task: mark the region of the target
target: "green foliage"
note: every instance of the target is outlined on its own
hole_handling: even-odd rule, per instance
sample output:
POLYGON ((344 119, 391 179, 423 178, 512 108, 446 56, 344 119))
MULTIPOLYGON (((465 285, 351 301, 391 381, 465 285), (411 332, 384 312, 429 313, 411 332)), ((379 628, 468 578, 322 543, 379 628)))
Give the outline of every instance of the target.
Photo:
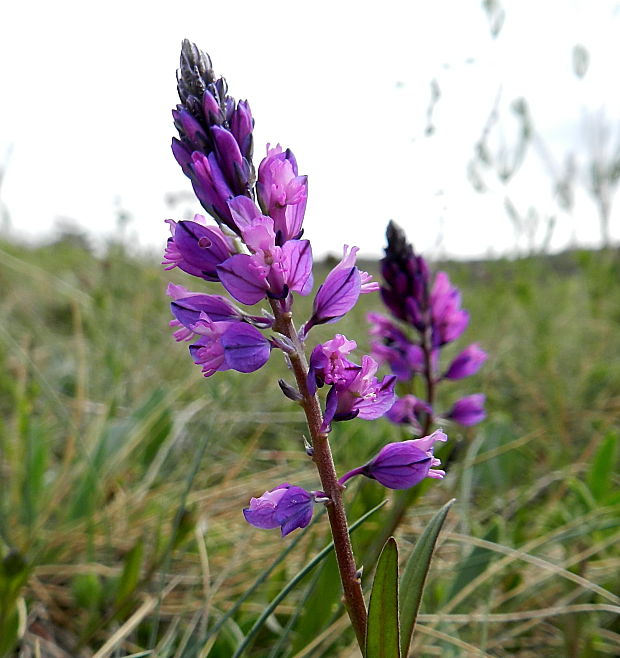
POLYGON ((413 635, 424 588, 438 536, 444 523, 449 510, 453 503, 454 499, 444 505, 433 517, 416 543, 415 547, 408 560, 401 578, 400 587, 401 594, 400 607, 400 617, 401 625, 400 646, 402 655, 407 656, 413 635))
MULTIPOLYGON (((240 511, 250 498, 286 480, 314 490, 318 486, 311 463, 302 450, 303 415, 274 385, 286 370, 276 352, 267 367, 251 375, 227 373, 204 380, 187 355, 187 346, 171 340, 165 289, 168 278, 191 286, 182 274, 162 272, 155 260, 130 256, 115 244, 98 257, 76 242, 35 249, 0 244, 0 490, 0 655, 10 655, 16 647, 35 656, 41 641, 76 658, 91 656, 112 640, 109 655, 125 656, 148 651, 165 658, 230 657, 261 619, 244 656, 350 655, 356 642, 342 606, 332 564, 310 570, 302 582, 294 579, 329 543, 324 517, 306 532, 284 538, 246 526, 240 511)), ((447 409, 456 397, 481 390, 487 394, 488 420, 467 431, 447 424, 447 479, 391 496, 391 504, 368 518, 352 537, 367 595, 380 545, 375 542, 395 514, 402 520, 395 534, 403 555, 418 546, 436 511, 454 495, 459 499, 445 523, 440 550, 435 552, 418 615, 410 655, 501 655, 586 658, 620 654, 620 633, 617 565, 620 557, 619 426, 620 375, 615 363, 620 352, 619 261, 616 253, 580 251, 547 258, 444 264, 471 314, 471 326, 453 352, 476 340, 491 354, 489 362, 472 381, 449 382, 440 390, 439 409, 447 409)), ((358 466, 386 442, 404 438, 389 422, 353 421, 336 425, 333 448, 339 470, 358 466)), ((378 296, 365 295, 347 319, 313 330, 312 343, 343 332, 367 351, 365 312, 380 309, 378 296)), ((350 520, 364 516, 387 494, 375 481, 352 481, 345 495, 350 520)), ((298 324, 306 317, 311 300, 297 300, 294 310, 298 324)), ((401 578, 401 627, 409 587, 403 587, 401 578)), ((376 262, 362 265, 376 272, 376 262)))
POLYGON ((378 561, 368 608, 368 618, 366 638, 365 658, 400 658, 399 625, 399 592, 398 569, 398 551, 395 539, 391 536, 384 546, 378 561))

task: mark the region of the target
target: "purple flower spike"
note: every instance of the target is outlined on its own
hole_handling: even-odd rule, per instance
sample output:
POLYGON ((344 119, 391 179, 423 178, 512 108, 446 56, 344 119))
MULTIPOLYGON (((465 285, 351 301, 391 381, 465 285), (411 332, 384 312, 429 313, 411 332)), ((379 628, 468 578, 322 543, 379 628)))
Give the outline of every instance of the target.
POLYGON ((247 522, 256 527, 266 529, 281 528, 282 538, 297 528, 304 528, 309 524, 312 517, 314 500, 314 495, 302 488, 285 483, 265 493, 258 498, 251 498, 249 507, 242 511, 247 522))
POLYGON ((428 267, 423 257, 415 254, 412 247, 407 241, 405 233, 395 223, 389 222, 387 229, 387 239, 388 245, 385 251, 385 256, 381 263, 381 272, 384 283, 381 288, 381 296, 385 304, 395 317, 403 321, 412 323, 420 331, 424 331, 427 321, 423 315, 428 305, 428 298, 429 274, 428 267))
POLYGON ((472 426, 482 421, 486 417, 486 413, 484 409, 485 398, 485 394, 474 394, 462 398, 456 401, 452 408, 445 417, 464 426, 472 426))
POLYGON ((291 239, 298 239, 302 233, 301 229, 304 217, 307 199, 307 176, 298 176, 297 162, 289 148, 284 152, 279 144, 273 148, 267 146, 267 155, 259 165, 257 189, 259 202, 264 213, 273 218, 275 230, 278 236, 277 244, 281 245, 291 239))
POLYGON ((454 380, 463 378, 475 374, 487 359, 487 353, 480 348, 479 344, 476 343, 469 346, 458 355, 453 361, 444 375, 444 378, 454 380))
POLYGON ((427 477, 441 480, 445 475, 445 471, 433 468, 441 463, 433 454, 433 444, 438 441, 446 442, 448 436, 440 430, 436 430, 433 434, 419 439, 393 443, 384 446, 376 456, 365 465, 347 473, 338 481, 342 484, 355 475, 363 475, 378 482, 385 487, 392 489, 407 489, 414 486, 427 477))
POLYGON ((206 378, 218 371, 225 371, 231 369, 246 373, 256 371, 265 364, 269 358, 271 350, 271 343, 256 328, 249 324, 238 322, 213 322, 205 313, 201 313, 199 321, 190 328, 201 336, 189 349, 195 363, 202 366, 202 372, 206 378))
POLYGON ((228 95, 226 80, 215 76, 210 58, 187 40, 183 40, 180 67, 177 73, 178 92, 181 103, 173 111, 174 122, 179 134, 179 139, 173 139, 172 148, 175 158, 191 181, 195 192, 203 206, 217 221, 237 230, 227 205, 227 200, 238 195, 249 196, 254 183, 254 172, 252 162, 252 131, 254 122, 247 102, 242 101, 236 104, 234 99, 228 95))

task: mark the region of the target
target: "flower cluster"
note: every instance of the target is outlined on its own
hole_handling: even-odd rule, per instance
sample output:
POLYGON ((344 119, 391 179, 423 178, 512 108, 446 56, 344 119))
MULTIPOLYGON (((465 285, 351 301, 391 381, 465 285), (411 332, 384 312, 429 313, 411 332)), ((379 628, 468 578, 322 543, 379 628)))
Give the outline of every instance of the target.
POLYGON ((415 254, 403 231, 390 221, 387 231, 387 245, 381 267, 383 282, 380 293, 384 303, 395 320, 376 313, 368 314, 373 338, 372 353, 378 362, 387 364, 399 381, 406 382, 410 391, 398 399, 387 415, 393 422, 409 424, 417 434, 426 433, 437 415, 466 426, 473 425, 484 419, 484 394, 470 395, 457 400, 449 410, 438 414, 435 410, 435 387, 444 380, 458 380, 476 373, 488 357, 478 344, 472 344, 455 357, 444 371, 440 366, 440 355, 442 348, 456 340, 464 333, 469 321, 469 313, 461 307, 461 295, 445 272, 437 272, 432 283, 428 266, 423 257, 415 254), (421 396, 413 395, 413 388, 419 378, 425 383, 425 393, 421 396))
MULTIPOLYGON (((280 380, 281 389, 290 399, 318 405, 317 389, 328 386, 323 416, 313 430, 313 437, 325 442, 334 422, 357 418, 372 420, 383 415, 394 405, 396 374, 377 379, 378 360, 365 354, 359 364, 349 358, 357 343, 339 334, 314 348, 305 367, 305 341, 314 326, 338 321, 353 308, 361 294, 379 291, 379 284, 356 266, 357 247, 344 246, 342 260, 330 271, 314 296, 311 315, 297 332, 292 322, 294 295, 311 295, 313 286, 311 243, 302 237, 308 190, 308 177, 299 174, 296 160, 291 150, 269 146, 255 174, 252 157, 254 123, 248 103, 228 96, 226 80, 215 76, 209 57, 188 41, 184 41, 177 78, 180 103, 172 113, 179 136, 171 143, 174 156, 191 183, 202 206, 216 222, 211 225, 202 214, 183 221, 167 220, 171 231, 163 261, 166 269, 178 268, 197 279, 220 283, 227 296, 191 291, 180 285, 168 285, 175 340, 189 342, 189 353, 206 378, 227 369, 248 374, 264 366, 275 348, 284 352, 296 376, 297 388, 280 380), (267 301, 270 308, 258 313, 244 307, 267 301)), ((434 434, 426 442, 385 447, 372 461, 333 484, 338 493, 347 478, 360 473, 392 489, 412 486, 425 477, 441 477, 443 472, 430 468, 439 462, 432 456, 432 442, 446 439, 434 434)), ((280 528, 283 536, 310 523, 314 503, 330 500, 330 495, 284 483, 253 499, 244 513, 247 522, 261 528, 280 528)))

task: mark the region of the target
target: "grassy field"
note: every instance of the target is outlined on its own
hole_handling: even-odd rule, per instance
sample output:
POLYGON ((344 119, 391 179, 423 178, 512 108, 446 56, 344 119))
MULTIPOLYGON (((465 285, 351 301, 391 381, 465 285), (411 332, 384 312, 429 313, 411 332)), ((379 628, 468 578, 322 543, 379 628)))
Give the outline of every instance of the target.
MULTIPOLYGON (((284 481, 316 489, 314 471, 302 449, 303 413, 280 393, 275 380, 286 375, 284 363, 275 352, 268 366, 253 374, 221 373, 205 381, 182 345, 174 344, 168 328, 167 280, 194 286, 181 272, 166 273, 153 259, 130 257, 115 243, 97 258, 78 241, 68 239, 36 250, 0 243, 0 656, 97 656, 230 657, 274 596, 329 541, 324 518, 286 538, 247 526, 240 511, 250 498, 284 481)), ((450 438, 448 475, 444 481, 425 483, 397 533, 405 558, 429 518, 446 500, 456 497, 434 559, 415 638, 415 656, 595 657, 620 655, 620 497, 618 468, 620 429, 620 260, 618 252, 580 252, 553 257, 442 265, 461 289, 473 322, 454 350, 476 340, 491 356, 476 377, 446 385, 446 407, 456 394, 486 392, 488 420, 468 431, 445 425, 450 438)), ((261 627, 244 656, 357 656, 341 605, 335 565, 328 557, 289 594, 261 627)), ((397 428, 383 421, 338 424, 332 444, 341 469, 357 465, 381 445, 400 436, 397 428)), ((338 325, 317 329, 311 343, 339 332, 357 340, 362 351, 368 344, 365 312, 380 309, 379 296, 365 295, 353 313, 338 325)), ((351 521, 382 501, 387 491, 370 481, 351 484, 347 501, 351 521)), ((357 555, 372 555, 372 542, 390 512, 389 502, 353 535, 357 555)), ((364 564, 366 590, 372 578, 372 562, 364 564)), ((299 324, 308 313, 301 303, 295 310, 299 324)))

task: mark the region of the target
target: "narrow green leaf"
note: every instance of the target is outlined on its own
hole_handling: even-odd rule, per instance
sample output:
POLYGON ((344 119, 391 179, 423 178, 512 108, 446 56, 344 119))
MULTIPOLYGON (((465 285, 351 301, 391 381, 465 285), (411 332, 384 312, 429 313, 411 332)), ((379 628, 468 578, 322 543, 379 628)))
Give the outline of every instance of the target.
POLYGON ((407 656, 411 642, 425 582, 437 538, 450 508, 456 499, 452 499, 441 508, 433 517, 418 540, 408 560, 400 581, 400 618, 401 630, 400 643, 402 656, 407 656))
POLYGON ((370 598, 367 627, 365 658, 400 658, 399 639, 398 604, 398 551, 395 539, 390 536, 384 546, 378 562, 370 598))
POLYGON ((610 432, 601 442, 593 461, 593 463, 587 477, 587 484, 595 499, 599 502, 603 501, 613 488, 613 475, 616 471, 616 463, 618 456, 618 447, 620 435, 614 432, 610 432))
MULTIPOLYGON (((333 550, 334 544, 331 542, 323 549, 296 574, 270 603, 263 611, 250 630, 238 647, 232 658, 239 658, 249 645, 256 634, 260 629, 279 604, 296 585, 317 565, 333 550)), ((351 533, 366 521, 370 517, 385 505, 387 501, 385 500, 370 510, 349 527, 349 533, 351 533)))
POLYGON ((117 605, 123 605, 135 590, 139 581, 143 555, 144 543, 142 539, 139 539, 126 556, 124 566, 118 582, 115 600, 117 605))

